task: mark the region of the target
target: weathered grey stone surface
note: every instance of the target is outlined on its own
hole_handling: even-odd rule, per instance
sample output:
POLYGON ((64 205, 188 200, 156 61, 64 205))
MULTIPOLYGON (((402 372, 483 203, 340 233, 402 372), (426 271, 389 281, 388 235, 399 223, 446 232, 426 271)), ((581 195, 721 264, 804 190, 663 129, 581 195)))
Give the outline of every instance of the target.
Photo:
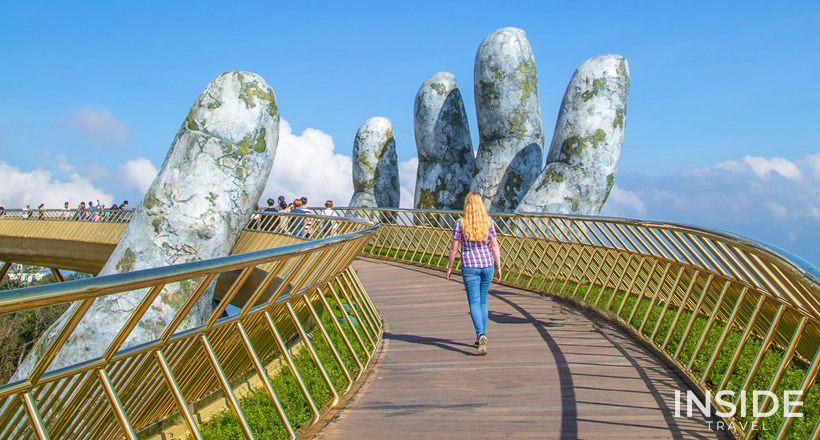
MULTIPOLYGON (((215 79, 195 102, 177 135, 160 171, 136 211, 119 244, 99 275, 106 275, 208 259, 228 255, 260 196, 270 173, 278 142, 279 115, 273 91, 261 77, 247 72, 228 72, 215 79)), ((148 290, 143 290, 98 298, 66 343, 51 368, 57 368, 101 356, 148 290)), ((196 286, 195 280, 167 285, 122 347, 130 347, 158 338, 196 286)), ((43 336, 11 380, 17 380, 28 375, 39 356, 76 307, 76 302, 43 336)), ((200 299, 180 328, 189 328, 203 324, 212 311, 212 291, 208 291, 200 299)))
POLYGON ((380 117, 373 117, 364 122, 357 132, 353 148, 353 162, 352 175, 354 187, 354 194, 349 204, 350 207, 363 207, 398 208, 400 195, 397 156, 392 124, 388 118, 380 117))
POLYGON ((473 152, 466 112, 458 86, 454 75, 448 72, 438 72, 427 79, 418 90, 414 106, 414 131, 419 160, 416 183, 414 205, 416 209, 463 209, 464 200, 468 193, 473 174, 475 157, 473 152))
POLYGON ((474 74, 474 89, 480 141, 470 190, 481 194, 489 211, 510 212, 514 210, 540 171, 543 163, 543 132, 534 56, 525 32, 516 28, 504 28, 495 31, 485 38, 477 51, 474 74))
POLYGON ((630 80, 627 60, 619 55, 609 54, 595 57, 583 63, 575 72, 569 83, 561 106, 547 160, 547 164, 518 207, 517 212, 582 214, 591 215, 599 213, 613 186, 623 142, 630 80))

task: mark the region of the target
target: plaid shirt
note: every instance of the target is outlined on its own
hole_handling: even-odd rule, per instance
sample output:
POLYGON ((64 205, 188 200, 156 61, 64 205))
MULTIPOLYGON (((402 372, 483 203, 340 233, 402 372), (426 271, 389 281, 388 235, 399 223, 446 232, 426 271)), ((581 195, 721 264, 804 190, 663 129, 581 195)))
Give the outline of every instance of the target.
POLYGON ((494 225, 491 219, 489 226, 488 237, 486 241, 473 241, 467 240, 462 231, 461 222, 460 218, 455 223, 452 235, 452 240, 458 240, 461 244, 461 267, 476 268, 486 268, 494 265, 493 256, 489 245, 489 241, 496 238, 496 231, 494 225))

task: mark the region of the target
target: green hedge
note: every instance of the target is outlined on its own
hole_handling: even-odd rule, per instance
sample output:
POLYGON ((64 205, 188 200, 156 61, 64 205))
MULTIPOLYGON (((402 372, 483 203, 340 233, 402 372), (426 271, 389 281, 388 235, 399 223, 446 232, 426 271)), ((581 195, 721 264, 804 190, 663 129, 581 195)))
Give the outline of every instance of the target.
MULTIPOLYGON (((287 431, 276 411, 275 407, 264 388, 258 388, 239 400, 240 407, 256 439, 260 440, 289 438, 287 431)), ((305 427, 312 419, 312 412, 295 379, 287 368, 283 368, 270 378, 272 386, 284 409, 290 424, 296 429, 305 427)), ((324 327, 350 373, 354 379, 358 373, 358 365, 330 319, 336 319, 341 325, 358 356, 363 361, 367 358, 365 352, 356 340, 352 329, 342 316, 340 310, 332 298, 326 297, 336 315, 332 317, 327 313, 322 313, 320 317, 324 327)), ((333 396, 307 350, 302 348, 293 357, 299 373, 303 379, 315 404, 320 408, 329 402, 333 396)), ((200 426, 204 438, 211 440, 231 440, 245 438, 239 422, 231 409, 227 408, 200 426)), ((310 340, 337 391, 340 392, 347 387, 347 379, 317 327, 308 332, 310 340)), ((368 351, 373 349, 368 340, 364 338, 368 351)), ((359 325, 359 332, 364 331, 359 325)))

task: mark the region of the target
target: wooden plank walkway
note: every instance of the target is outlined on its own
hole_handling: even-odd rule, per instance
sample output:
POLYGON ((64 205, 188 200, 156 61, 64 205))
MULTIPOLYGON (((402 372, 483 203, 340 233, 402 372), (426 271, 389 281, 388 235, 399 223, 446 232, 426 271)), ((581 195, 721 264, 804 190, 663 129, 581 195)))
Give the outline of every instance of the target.
POLYGON ((688 386, 670 368, 615 326, 554 299, 493 284, 489 301, 488 356, 475 356, 473 328, 460 276, 448 282, 440 272, 380 260, 360 259, 353 264, 385 322, 384 342, 369 374, 352 398, 328 415, 310 435, 320 439, 354 439, 461 438, 482 439, 527 438, 596 439, 727 438, 722 432, 711 430, 703 418, 674 417, 675 389, 684 393, 688 386))

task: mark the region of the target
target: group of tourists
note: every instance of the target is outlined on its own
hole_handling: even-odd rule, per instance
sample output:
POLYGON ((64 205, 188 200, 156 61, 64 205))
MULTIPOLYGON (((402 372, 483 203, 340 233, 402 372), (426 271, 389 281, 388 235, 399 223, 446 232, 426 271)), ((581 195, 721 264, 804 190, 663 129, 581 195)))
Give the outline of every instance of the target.
MULTIPOLYGON (((68 201, 65 202, 62 209, 54 209, 46 208, 44 203, 39 204, 37 208, 33 209, 29 203, 21 211, 21 218, 26 219, 72 220, 99 221, 118 221, 122 216, 117 211, 130 211, 129 203, 126 199, 120 205, 114 204, 110 207, 106 207, 98 198, 95 205, 94 201, 81 201, 76 208, 72 209, 68 201)), ((0 212, 5 211, 5 207, 0 206, 0 212)))
MULTIPOLYGON (((325 233, 335 231, 338 227, 337 222, 328 220, 320 220, 309 218, 304 219, 295 217, 283 222, 278 219, 274 219, 268 222, 262 221, 259 214, 255 214, 251 220, 250 227, 253 229, 259 227, 263 228, 268 225, 269 228, 280 229, 285 228, 292 234, 300 237, 309 238, 315 235, 317 231, 321 231, 325 233)), ((327 216, 337 216, 340 214, 333 209, 333 201, 328 199, 325 203, 325 209, 307 209, 307 203, 308 199, 304 196, 293 200, 291 203, 287 203, 285 196, 280 195, 278 199, 268 198, 266 202, 268 206, 261 210, 257 204, 256 211, 281 213, 286 214, 313 214, 327 216)))
POLYGON ((333 216, 338 214, 333 209, 333 200, 326 200, 324 210, 311 210, 307 209, 307 204, 308 200, 305 196, 295 199, 289 204, 287 202, 285 196, 281 195, 275 201, 272 197, 267 199, 267 207, 262 210, 266 212, 274 212, 298 214, 316 214, 320 215, 333 216))

